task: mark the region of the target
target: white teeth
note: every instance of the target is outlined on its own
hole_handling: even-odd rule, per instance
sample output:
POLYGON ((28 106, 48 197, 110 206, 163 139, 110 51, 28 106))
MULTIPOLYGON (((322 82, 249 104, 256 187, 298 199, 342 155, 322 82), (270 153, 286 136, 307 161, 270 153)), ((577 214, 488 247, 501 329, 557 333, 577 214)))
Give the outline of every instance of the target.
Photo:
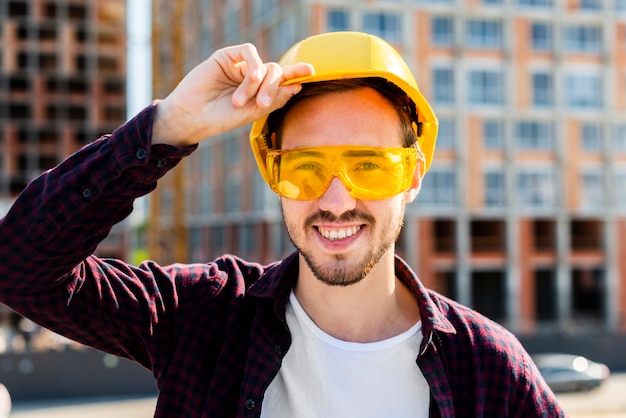
POLYGON ((328 239, 333 240, 339 240, 344 239, 351 236, 355 234, 360 230, 361 226, 354 226, 349 228, 334 229, 322 228, 318 228, 321 235, 328 239))

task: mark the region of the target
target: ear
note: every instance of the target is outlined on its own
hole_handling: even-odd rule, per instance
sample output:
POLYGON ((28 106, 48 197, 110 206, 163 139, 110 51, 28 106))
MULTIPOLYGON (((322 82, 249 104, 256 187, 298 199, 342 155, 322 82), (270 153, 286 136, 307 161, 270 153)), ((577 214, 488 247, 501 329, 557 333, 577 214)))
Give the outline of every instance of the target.
POLYGON ((422 169, 424 168, 424 164, 418 164, 415 170, 413 175, 413 179, 410 187, 405 192, 405 203, 407 204, 413 202, 417 196, 421 187, 423 175, 422 177, 422 169))

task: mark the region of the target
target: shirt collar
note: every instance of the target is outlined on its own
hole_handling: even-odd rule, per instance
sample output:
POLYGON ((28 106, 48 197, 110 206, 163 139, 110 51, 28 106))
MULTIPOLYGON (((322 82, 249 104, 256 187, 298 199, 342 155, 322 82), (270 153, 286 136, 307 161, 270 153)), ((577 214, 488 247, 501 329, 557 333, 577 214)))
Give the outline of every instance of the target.
MULTIPOLYGON (((281 261, 266 266, 264 273, 248 290, 248 296, 272 299, 274 303, 275 314, 281 321, 285 323, 285 312, 290 293, 298 278, 298 253, 294 252, 281 261)), ((395 255, 395 267, 396 275, 415 295, 419 308, 422 325, 422 330, 425 336, 434 330, 447 333, 456 333, 453 326, 443 313, 426 288, 419 280, 415 273, 401 257, 395 255)))

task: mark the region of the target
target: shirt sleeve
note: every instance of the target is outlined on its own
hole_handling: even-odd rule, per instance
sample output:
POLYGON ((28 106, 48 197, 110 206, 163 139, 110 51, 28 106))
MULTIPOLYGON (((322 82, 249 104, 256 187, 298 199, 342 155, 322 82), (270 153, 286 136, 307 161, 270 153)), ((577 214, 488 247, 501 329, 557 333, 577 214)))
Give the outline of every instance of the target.
POLYGON ((156 181, 196 147, 179 148, 162 144, 151 146, 152 124, 157 106, 155 102, 112 133, 101 138, 79 150, 53 169, 42 174, 23 191, 5 217, 0 220, 0 302, 46 327, 76 340, 116 354, 137 359, 146 366, 148 362, 137 340, 154 331, 155 304, 175 303, 177 293, 172 289, 171 272, 157 266, 134 268, 118 260, 101 260, 91 255, 97 246, 108 234, 112 226, 127 217, 132 211, 134 199, 150 192, 156 187, 156 181), (162 298, 157 294, 161 290, 168 293, 162 298), (132 320, 141 325, 129 325, 132 320))

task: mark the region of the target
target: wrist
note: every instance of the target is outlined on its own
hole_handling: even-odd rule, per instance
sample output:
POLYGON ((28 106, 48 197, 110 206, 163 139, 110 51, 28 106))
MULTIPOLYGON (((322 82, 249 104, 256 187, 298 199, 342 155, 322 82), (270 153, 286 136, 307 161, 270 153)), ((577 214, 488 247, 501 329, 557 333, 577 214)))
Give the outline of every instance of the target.
POLYGON ((165 144, 180 147, 184 147, 194 145, 198 143, 194 134, 189 129, 185 129, 184 116, 177 116, 170 103, 165 100, 156 101, 156 111, 152 128, 152 144, 165 144))

